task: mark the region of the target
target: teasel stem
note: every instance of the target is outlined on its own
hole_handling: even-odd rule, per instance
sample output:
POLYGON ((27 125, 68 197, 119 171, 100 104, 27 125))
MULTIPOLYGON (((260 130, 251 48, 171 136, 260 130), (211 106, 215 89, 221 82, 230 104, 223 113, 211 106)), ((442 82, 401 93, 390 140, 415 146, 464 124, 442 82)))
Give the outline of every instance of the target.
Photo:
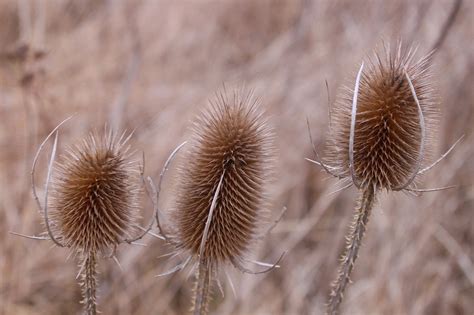
POLYGON ((341 261, 338 278, 333 284, 327 311, 327 315, 334 315, 338 313, 338 309, 341 303, 345 289, 350 280, 350 277, 354 267, 366 228, 369 218, 372 209, 375 201, 375 186, 369 185, 362 190, 361 194, 354 218, 354 223, 352 224, 350 234, 347 239, 347 247, 344 255, 341 261))
POLYGON ((194 302, 192 312, 193 315, 204 315, 208 314, 209 297, 210 293, 211 281, 211 276, 210 265, 207 259, 203 258, 200 259, 197 274, 197 278, 194 293, 194 302))
POLYGON ((84 314, 89 315, 96 315, 97 311, 96 297, 97 277, 97 254, 94 250, 84 254, 83 260, 82 271, 82 283, 81 281, 83 298, 84 310, 84 314))
POLYGON ((211 275, 210 268, 211 264, 205 255, 205 248, 211 223, 212 221, 214 211, 216 207, 217 201, 222 185, 225 173, 225 170, 221 176, 217 186, 211 204, 209 213, 206 221, 200 246, 199 263, 197 274, 196 286, 194 299, 193 312, 194 315, 204 315, 208 313, 208 305, 210 290, 211 275))

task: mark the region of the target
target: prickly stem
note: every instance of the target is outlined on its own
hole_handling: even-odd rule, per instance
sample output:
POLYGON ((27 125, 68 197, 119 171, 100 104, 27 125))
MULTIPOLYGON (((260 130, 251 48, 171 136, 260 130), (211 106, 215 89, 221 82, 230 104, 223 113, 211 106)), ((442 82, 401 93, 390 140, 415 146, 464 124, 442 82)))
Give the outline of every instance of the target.
POLYGON ((194 293, 192 312, 193 315, 204 315, 208 314, 209 299, 210 294, 211 280, 211 272, 209 262, 205 259, 200 259, 198 268, 196 276, 196 281, 194 293))
POLYGON ((96 300, 97 274, 97 253, 93 251, 88 252, 90 253, 85 253, 83 257, 84 261, 83 264, 82 279, 81 283, 82 287, 83 300, 84 308, 84 314, 89 315, 96 315, 97 311, 96 300))
POLYGON ((345 289, 350 280, 350 277, 354 267, 366 228, 375 199, 375 188, 372 186, 368 186, 362 191, 356 211, 350 233, 347 239, 347 247, 341 262, 337 280, 333 283, 327 310, 327 314, 334 315, 338 313, 338 310, 342 300, 345 289))

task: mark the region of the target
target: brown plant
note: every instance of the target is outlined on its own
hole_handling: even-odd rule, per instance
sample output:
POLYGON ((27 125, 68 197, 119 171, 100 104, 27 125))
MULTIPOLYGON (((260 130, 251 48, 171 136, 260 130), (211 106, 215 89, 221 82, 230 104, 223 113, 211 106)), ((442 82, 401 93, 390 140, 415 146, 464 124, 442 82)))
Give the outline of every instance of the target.
POLYGON ((346 287, 353 269, 372 209, 376 201, 377 194, 380 190, 393 191, 405 190, 414 193, 427 191, 416 187, 415 178, 432 168, 440 159, 426 168, 421 167, 425 160, 437 115, 435 94, 431 85, 431 79, 429 74, 430 54, 416 62, 413 61, 415 50, 404 52, 400 42, 394 52, 385 47, 384 55, 377 51, 374 59, 369 60, 368 69, 365 73, 363 63, 357 75, 354 91, 346 88, 333 109, 328 154, 327 152, 328 165, 322 162, 312 161, 324 168, 327 172, 341 179, 350 180, 348 187, 354 185, 360 190, 360 196, 351 230, 347 238, 347 246, 340 266, 338 278, 334 281, 327 310, 327 314, 337 314, 346 287))
POLYGON ((153 220, 148 229, 142 228, 138 236, 131 236, 138 227, 137 223, 139 202, 141 170, 138 161, 132 158, 127 143, 131 135, 127 137, 125 133, 118 138, 110 130, 103 133, 92 133, 78 144, 70 147, 65 154, 60 156, 59 162, 54 163, 58 139, 58 130, 69 118, 57 126, 41 144, 33 162, 32 177, 33 194, 42 213, 48 237, 28 237, 36 239, 48 239, 53 241, 57 246, 71 248, 72 254, 80 254, 80 267, 78 275, 82 289, 84 309, 86 314, 96 314, 97 270, 98 254, 107 254, 116 260, 115 251, 118 245, 123 242, 131 243, 143 237, 150 230, 153 220), (54 133, 55 137, 46 180, 44 206, 40 203, 35 186, 35 169, 38 158, 45 144, 54 133), (51 194, 48 193, 51 180, 51 194), (47 215, 50 209, 52 215, 47 215))
POLYGON ((335 167, 332 172, 342 178, 350 176, 357 185, 363 187, 374 186, 378 189, 395 190, 408 187, 419 170, 429 144, 427 140, 432 138, 433 126, 437 116, 436 101, 430 79, 429 70, 431 53, 416 62, 413 61, 415 50, 404 52, 400 43, 395 52, 386 47, 384 54, 377 52, 374 58, 369 60, 368 69, 364 72, 360 69, 354 94, 351 89, 345 88, 332 111, 332 126, 329 137, 328 163, 335 167), (411 85, 415 89, 412 93, 411 85))
POLYGON ((104 252, 116 246, 124 240, 130 238, 133 231, 132 227, 137 225, 138 204, 140 192, 139 179, 139 167, 137 161, 131 160, 126 143, 123 139, 116 139, 110 131, 105 135, 91 134, 79 144, 69 148, 66 154, 62 155, 59 162, 55 166, 52 180, 50 204, 51 218, 58 236, 65 245, 78 251, 91 252, 104 252))
POLYGON ((265 187, 271 174, 272 156, 272 133, 258 107, 258 102, 249 94, 243 96, 236 91, 231 99, 225 93, 219 94, 215 102, 200 115, 194 125, 194 132, 184 164, 180 167, 176 207, 173 213, 173 220, 176 233, 170 240, 178 249, 189 253, 189 260, 194 260, 198 262, 193 310, 193 314, 207 314, 212 282, 221 264, 230 263, 241 271, 254 273, 243 266, 243 257, 258 235, 259 229, 266 217, 265 204, 265 187))
POLYGON ((79 144, 69 148, 66 154, 62 155, 59 161, 55 166, 52 181, 50 202, 48 206, 51 210, 51 218, 54 223, 53 228, 60 242, 74 251, 81 253, 82 262, 80 266, 81 280, 81 285, 83 289, 83 302, 86 314, 96 314, 97 258, 99 252, 113 251, 122 242, 131 238, 133 227, 137 225, 138 203, 140 193, 139 178, 139 169, 137 161, 131 160, 129 153, 129 148, 126 144, 128 139, 124 139, 125 134, 118 140, 110 130, 103 135, 92 133, 79 144))

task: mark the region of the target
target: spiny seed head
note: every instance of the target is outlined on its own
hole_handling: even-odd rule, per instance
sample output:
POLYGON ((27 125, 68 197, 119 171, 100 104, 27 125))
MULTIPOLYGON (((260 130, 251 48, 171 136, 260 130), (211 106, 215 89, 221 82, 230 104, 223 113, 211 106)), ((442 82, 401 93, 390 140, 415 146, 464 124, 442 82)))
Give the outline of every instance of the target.
POLYGON ((249 94, 243 96, 234 91, 233 98, 228 99, 226 95, 219 95, 214 103, 202 113, 194 125, 194 134, 184 163, 180 170, 177 197, 177 204, 174 213, 175 226, 177 230, 177 243, 193 255, 199 254, 205 226, 210 210, 213 198, 222 175, 221 188, 216 202, 203 254, 211 264, 239 257, 248 248, 258 229, 260 220, 264 219, 265 187, 270 175, 272 160, 272 134, 257 106, 257 101, 249 94))
MULTIPOLYGON (((375 59, 369 60, 368 64, 362 73, 359 86, 353 145, 353 168, 355 177, 362 187, 372 186, 377 188, 390 190, 400 186, 408 181, 419 165, 420 151, 420 146, 432 137, 431 131, 437 115, 436 104, 429 73, 431 54, 414 63, 414 51, 402 52, 401 43, 396 51, 385 48, 384 55, 376 51, 375 59), (425 138, 422 137, 422 129, 418 107, 410 87, 406 74, 408 75, 412 83, 421 107, 426 134, 425 138)), ((332 111, 332 124, 330 133, 328 159, 336 168, 339 175, 343 177, 350 175, 350 163, 349 152, 351 124, 351 113, 354 91, 350 88, 345 88, 342 94, 338 99, 332 111)))
POLYGON ((139 183, 139 170, 138 163, 131 159, 123 136, 117 140, 111 132, 106 131, 104 135, 99 135, 92 133, 78 144, 69 148, 67 152, 61 156, 54 169, 49 206, 55 229, 60 237, 67 246, 83 252, 89 252, 102 251, 117 245, 132 232, 136 218, 140 192, 139 183))

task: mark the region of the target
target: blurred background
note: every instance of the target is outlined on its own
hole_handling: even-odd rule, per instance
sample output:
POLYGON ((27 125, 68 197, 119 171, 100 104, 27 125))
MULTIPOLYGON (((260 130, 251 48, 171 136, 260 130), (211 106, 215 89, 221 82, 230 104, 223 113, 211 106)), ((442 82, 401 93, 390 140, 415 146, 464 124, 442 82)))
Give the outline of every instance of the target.
MULTIPOLYGON (((473 314, 474 306, 474 152, 472 128, 474 103, 474 1, 413 1, 289 0, 191 1, 154 0, 144 1, 1 0, 0 13, 0 314, 80 314, 80 289, 75 280, 78 262, 67 258, 69 252, 46 242, 12 236, 9 230, 35 236, 43 231, 42 221, 31 194, 30 170, 34 153, 45 136, 61 121, 75 112, 76 116, 61 129, 59 153, 93 128, 102 128, 106 123, 118 130, 135 130, 132 140, 133 149, 146 152, 146 173, 157 181, 163 162, 174 147, 189 137, 189 126, 195 116, 225 83, 227 90, 243 86, 256 92, 277 134, 277 173, 270 190, 272 215, 277 217, 282 206, 289 208, 278 226, 251 252, 254 258, 273 263, 283 250, 288 252, 279 269, 263 275, 244 275, 227 267, 236 292, 234 297, 228 280, 223 277, 224 299, 216 287, 211 309, 213 314, 322 314, 344 245, 344 236, 352 218, 357 192, 354 188, 334 193, 341 186, 304 157, 313 158, 306 123, 308 117, 316 146, 323 152, 328 122, 328 97, 332 103, 343 84, 352 82, 361 61, 384 43, 402 40, 407 46, 417 45, 419 58, 437 46, 433 64, 433 82, 439 95, 441 115, 434 150, 436 158, 465 133, 465 138, 453 153, 421 180, 420 187, 458 186, 454 189, 423 194, 420 198, 402 193, 382 194, 370 220, 364 244, 343 304, 343 314, 473 314)), ((146 247, 122 245, 117 252, 123 271, 110 258, 100 260, 99 309, 105 314, 187 314, 193 282, 188 270, 163 278, 153 277, 180 263, 180 259, 156 258, 172 250, 160 240, 146 236, 146 247)), ((160 203, 164 218, 173 203, 173 169, 166 178, 160 203)), ((37 177, 44 181, 48 152, 39 160, 37 177)), ((144 201, 144 223, 152 213, 151 206, 144 201)), ((178 157, 171 169, 182 162, 178 157)))

